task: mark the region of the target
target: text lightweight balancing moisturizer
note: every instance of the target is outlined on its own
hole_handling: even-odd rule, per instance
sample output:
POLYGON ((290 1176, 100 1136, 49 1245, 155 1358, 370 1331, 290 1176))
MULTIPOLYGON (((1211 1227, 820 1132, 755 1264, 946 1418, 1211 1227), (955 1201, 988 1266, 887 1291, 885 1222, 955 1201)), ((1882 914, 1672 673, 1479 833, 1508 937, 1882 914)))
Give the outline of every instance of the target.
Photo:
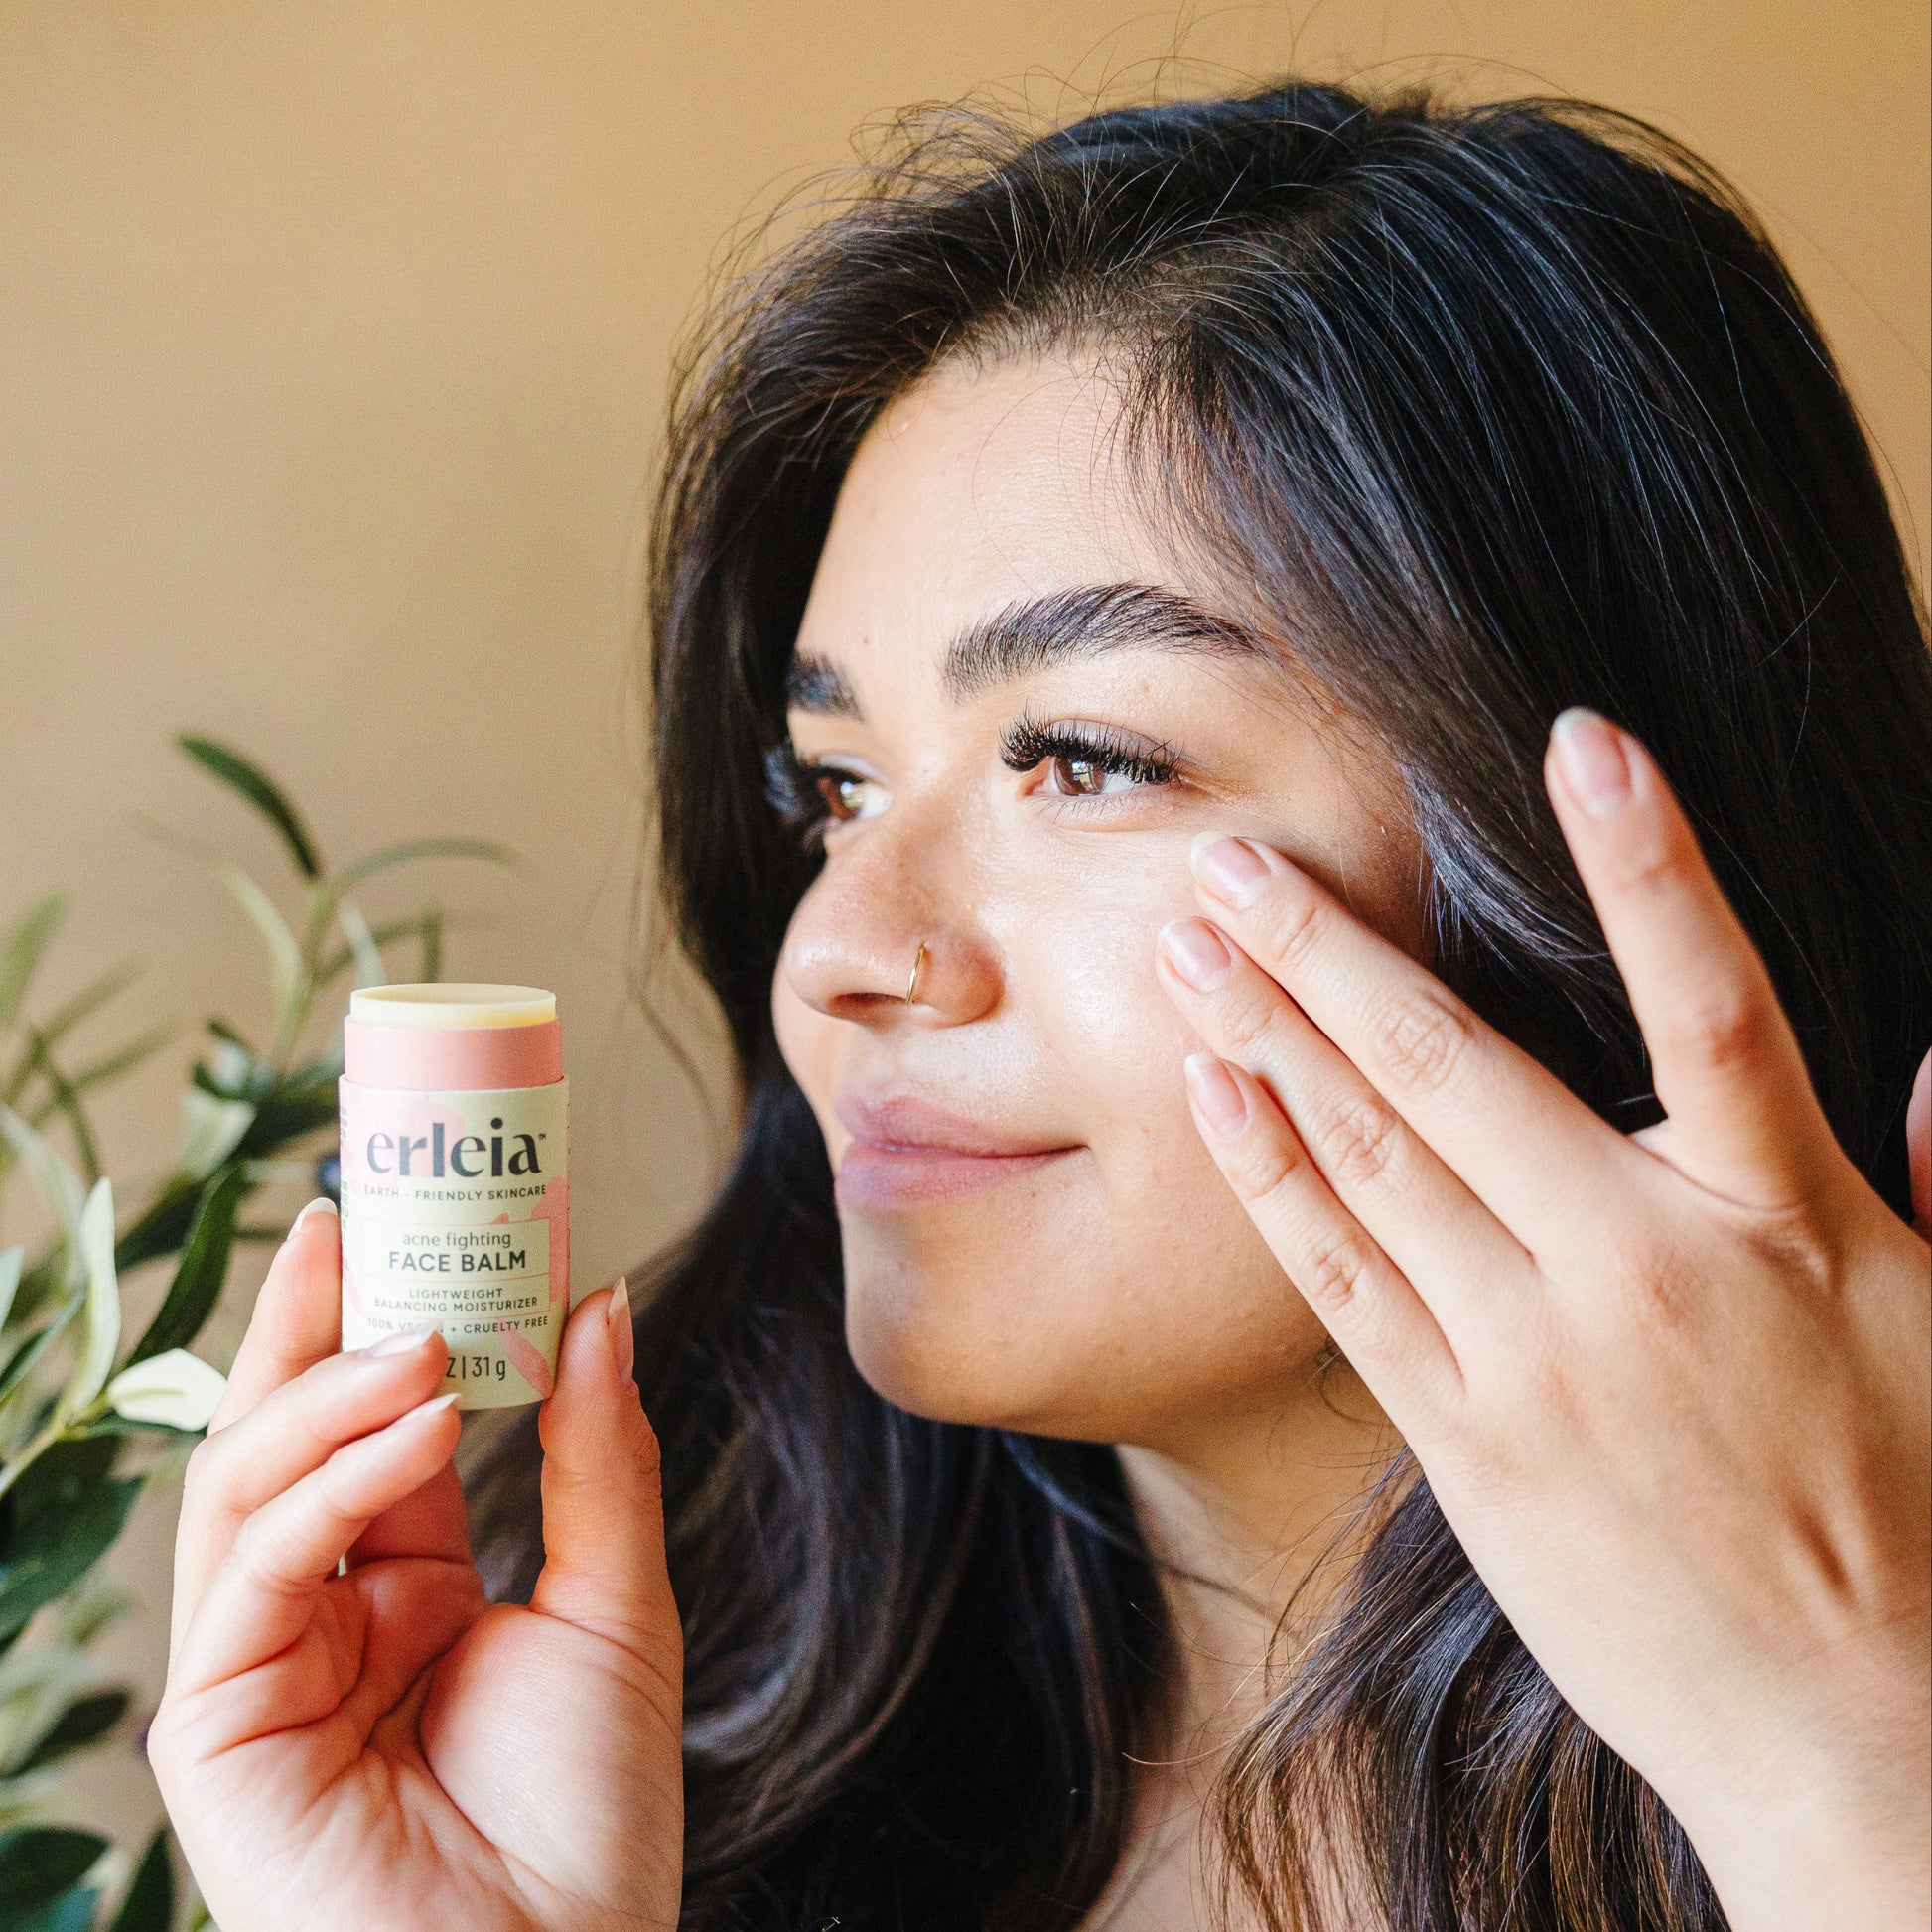
POLYGON ((434 1320, 451 1349, 447 1378, 466 1409, 519 1405, 549 1395, 568 1307, 568 1097, 554 994, 525 986, 414 983, 353 991, 345 1028, 345 1073, 340 1083, 343 1269, 342 1346, 349 1350, 434 1320))

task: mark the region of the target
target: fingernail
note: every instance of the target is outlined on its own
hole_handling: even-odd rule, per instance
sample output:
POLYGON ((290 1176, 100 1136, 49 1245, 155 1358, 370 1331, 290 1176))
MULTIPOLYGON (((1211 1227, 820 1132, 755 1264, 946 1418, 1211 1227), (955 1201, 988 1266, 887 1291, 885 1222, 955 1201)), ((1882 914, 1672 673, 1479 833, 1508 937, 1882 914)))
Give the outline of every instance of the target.
POLYGON ((437 1396, 418 1405, 397 1420, 401 1423, 407 1423, 435 1415, 461 1402, 462 1392, 458 1391, 437 1396))
POLYGON ((439 1331, 440 1324, 433 1320, 418 1325, 410 1329, 389 1334, 357 1351, 358 1358, 388 1357, 403 1354, 422 1347, 429 1337, 439 1331))
POLYGON ((607 1311, 614 1354, 621 1379, 631 1380, 634 1360, 634 1337, 631 1321, 626 1277, 620 1276, 615 1284, 607 1311))
POLYGON ((1235 909, 1245 909, 1259 895, 1269 876, 1267 861, 1246 841, 1222 836, 1198 843, 1189 856, 1195 878, 1218 897, 1235 909))
POLYGON ((1210 991, 1224 980, 1233 965, 1232 954, 1215 929, 1205 920, 1191 917, 1173 922, 1162 928, 1158 938, 1161 949, 1178 976, 1198 990, 1210 991))
POLYGON ((1247 1126, 1248 1108, 1245 1096, 1223 1062, 1211 1053, 1189 1054, 1183 1064, 1191 1096, 1200 1113, 1220 1137, 1226 1140, 1237 1138, 1247 1126))
POLYGON ((1560 714, 1553 724, 1552 734, 1568 787, 1589 816, 1601 819, 1614 815, 1628 802, 1631 788, 1630 765, 1619 735, 1605 718, 1585 707, 1571 707, 1560 714))
POLYGON ((330 1196, 324 1195, 310 1200, 299 1212, 290 1228, 291 1238, 313 1216, 321 1213, 335 1218, 339 1212, 336 1202, 330 1196))

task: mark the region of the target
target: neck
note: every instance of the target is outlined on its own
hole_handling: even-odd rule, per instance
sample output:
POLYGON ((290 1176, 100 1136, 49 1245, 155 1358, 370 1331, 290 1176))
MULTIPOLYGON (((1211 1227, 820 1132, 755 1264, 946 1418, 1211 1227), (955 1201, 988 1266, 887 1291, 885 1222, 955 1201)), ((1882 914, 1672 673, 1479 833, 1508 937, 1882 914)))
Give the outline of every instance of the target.
POLYGON ((1122 1447, 1120 1453, 1131 1495, 1160 1571, 1173 1637, 1173 1675, 1166 1689, 1161 1734, 1141 1768, 1135 1836, 1159 1863, 1185 1863, 1189 1890, 1200 1878, 1200 1818, 1239 1735, 1261 1713, 1345 1577, 1362 1539, 1351 1532, 1365 1497, 1398 1449, 1400 1441, 1347 1363, 1336 1361, 1284 1396, 1278 1390, 1254 1411, 1164 1436, 1159 1446, 1122 1447))

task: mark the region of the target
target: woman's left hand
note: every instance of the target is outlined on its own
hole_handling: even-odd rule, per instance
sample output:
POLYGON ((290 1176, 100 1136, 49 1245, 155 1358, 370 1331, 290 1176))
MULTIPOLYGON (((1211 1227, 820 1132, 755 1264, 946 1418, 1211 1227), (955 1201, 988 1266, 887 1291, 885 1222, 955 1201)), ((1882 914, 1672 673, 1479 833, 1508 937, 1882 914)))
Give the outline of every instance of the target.
POLYGON ((1927 1759, 1932 1730, 1932 1257, 1836 1145, 1764 967, 1717 886, 1667 785, 1637 741, 1589 713, 1559 720, 1545 771, 1551 797, 1642 1028, 1666 1121, 1626 1138, 1280 854, 1248 840, 1201 840, 1192 855, 1202 918, 1164 930, 1159 976, 1213 1052, 1188 1061, 1189 1094, 1205 1141, 1281 1263, 1409 1444, 1469 1558, 1525 1644, 1578 1714, 1648 1780, 1684 1825, 1737 1929, 1924 1926, 1931 1873, 1927 1759))

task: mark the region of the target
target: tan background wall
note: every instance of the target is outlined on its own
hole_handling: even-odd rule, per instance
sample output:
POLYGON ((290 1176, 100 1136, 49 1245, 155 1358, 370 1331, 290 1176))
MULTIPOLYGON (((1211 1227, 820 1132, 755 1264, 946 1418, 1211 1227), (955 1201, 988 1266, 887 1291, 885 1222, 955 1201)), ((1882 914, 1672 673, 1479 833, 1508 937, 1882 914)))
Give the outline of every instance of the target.
MULTIPOLYGON (((897 105, 1004 83, 1050 112, 1150 85, 1175 47, 1196 60, 1195 83, 1275 71, 1435 73, 1465 93, 1577 92, 1652 117, 1729 170, 1769 218, 1824 319, 1886 459, 1922 575, 1932 512, 1927 427, 1927 14, 1920 0, 1368 0, 1131 15, 1119 0, 331 0, 326 6, 207 0, 3 0, 0 37, 0 921, 56 883, 80 892, 47 993, 128 953, 149 963, 126 1016, 262 1020, 263 978, 247 927, 190 860, 138 828, 139 813, 274 871, 274 847, 167 747, 182 727, 232 739, 288 780, 333 856, 415 831, 463 829, 511 840, 534 864, 513 888, 452 867, 421 882, 480 920, 455 939, 452 972, 555 985, 565 1001, 578 1102, 580 1287, 653 1247, 700 1199, 717 1136, 625 998, 640 778, 632 658, 636 548, 670 348, 725 231, 784 185, 843 159, 854 127, 897 105)), ((187 1041, 104 1111, 117 1173, 166 1165, 187 1041)), ((157 1686, 172 1499, 150 1496, 118 1563, 152 1610, 118 1640, 127 1667, 157 1686)), ((71 1808, 133 1835, 150 1816, 144 1780, 122 1751, 81 1773, 71 1808)), ((246 1262, 207 1351, 225 1361, 254 1278, 246 1262)), ((369 910, 413 902, 400 886, 369 910)))

